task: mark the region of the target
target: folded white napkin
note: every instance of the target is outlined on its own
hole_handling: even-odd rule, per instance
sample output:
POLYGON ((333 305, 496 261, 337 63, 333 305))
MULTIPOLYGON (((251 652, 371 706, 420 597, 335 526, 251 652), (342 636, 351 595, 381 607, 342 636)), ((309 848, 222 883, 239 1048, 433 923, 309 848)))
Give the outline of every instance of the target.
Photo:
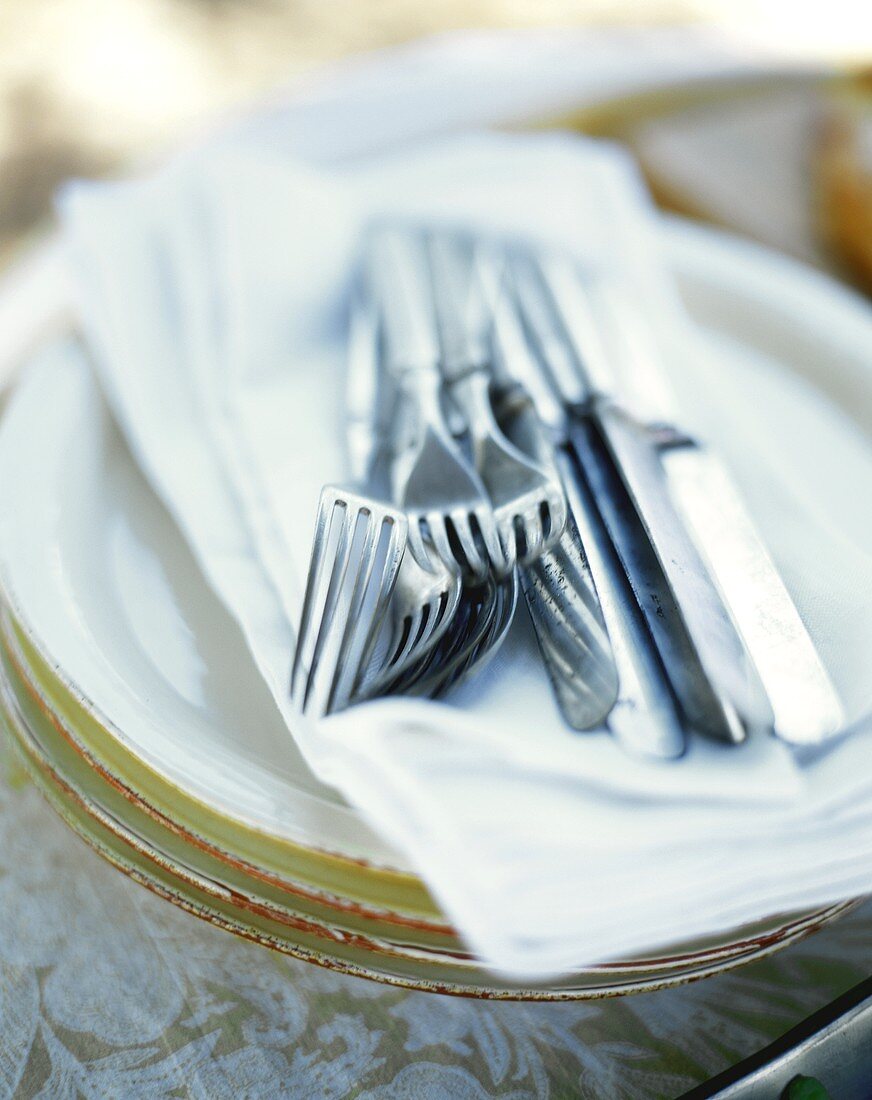
POLYGON ((314 724, 293 716, 287 696, 293 636, 320 486, 343 477, 342 416, 345 293, 361 227, 373 214, 408 214, 555 242, 626 280, 668 352, 688 415, 730 457, 771 548, 854 716, 872 705, 866 658, 872 643, 872 515, 857 506, 872 479, 872 455, 855 428, 806 385, 758 361, 728 373, 688 325, 659 256, 657 226, 630 162, 615 148, 568 136, 506 136, 483 132, 331 169, 313 169, 253 147, 200 154, 135 183, 75 185, 62 206, 74 252, 84 322, 105 391, 141 465, 184 533, 211 584, 239 621, 257 664, 309 763, 412 860, 458 929, 489 966, 510 975, 538 977, 872 888, 872 782, 863 768, 872 740, 869 724, 832 750, 804 763, 771 738, 732 751, 696 739, 685 760, 663 765, 628 758, 606 734, 574 735, 560 720, 523 608, 499 658, 442 703, 399 699, 376 701, 314 724))

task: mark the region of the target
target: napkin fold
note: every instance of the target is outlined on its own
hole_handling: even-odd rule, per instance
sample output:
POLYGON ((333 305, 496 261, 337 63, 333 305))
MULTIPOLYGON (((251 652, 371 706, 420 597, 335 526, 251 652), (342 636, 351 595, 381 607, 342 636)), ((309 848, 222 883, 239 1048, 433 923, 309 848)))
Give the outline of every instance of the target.
POLYGON ((860 719, 872 706, 867 659, 872 643, 872 516, 856 514, 872 479, 872 453, 845 416, 812 389, 764 359, 744 363, 691 328, 662 257, 661 229, 630 159, 617 147, 567 135, 474 133, 330 167, 314 168, 250 141, 184 157, 137 181, 71 185, 60 200, 86 335, 102 387, 141 467, 182 531, 207 579, 238 621, 255 661, 308 763, 411 860, 470 947, 496 972, 532 980, 722 929, 747 920, 872 890, 872 776, 866 777, 872 725, 860 719), (424 218, 559 246, 624 282, 660 341, 691 426, 705 432, 731 462, 778 563, 858 725, 853 735, 825 752, 798 757, 774 739, 756 738, 739 750, 695 739, 685 759, 667 764, 630 759, 605 732, 575 735, 561 721, 523 608, 495 662, 440 702, 405 699, 376 700, 319 722, 299 719, 288 699, 289 669, 318 496, 322 484, 344 478, 342 404, 347 291, 361 232, 371 218, 385 215, 424 218))

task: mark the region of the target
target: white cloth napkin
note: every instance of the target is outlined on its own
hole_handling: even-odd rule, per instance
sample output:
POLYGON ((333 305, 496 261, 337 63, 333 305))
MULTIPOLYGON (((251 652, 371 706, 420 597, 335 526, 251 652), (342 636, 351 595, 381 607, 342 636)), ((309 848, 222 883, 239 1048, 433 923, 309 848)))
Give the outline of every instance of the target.
POLYGON ((872 888, 872 782, 863 769, 872 738, 868 725, 827 754, 804 763, 770 738, 731 751, 696 739, 686 759, 665 765, 630 759, 604 734, 572 735, 560 720, 523 611, 495 663, 444 702, 380 700, 315 724, 299 722, 287 700, 289 665, 318 492, 323 482, 342 479, 343 306, 360 228, 370 216, 387 213, 420 215, 557 243, 626 280, 665 344, 689 415, 732 458, 761 526, 855 716, 872 703, 863 657, 872 646, 872 517, 856 508, 872 478, 872 456, 855 429, 811 390, 760 361, 727 376, 688 326, 658 254, 656 222, 629 161, 615 148, 564 135, 512 136, 481 133, 330 169, 316 169, 252 149, 203 153, 138 182, 73 186, 62 205, 73 246, 85 325, 105 391, 141 465, 186 536, 207 577, 241 625, 256 662, 314 772, 333 785, 412 860, 469 944, 493 969, 516 976, 538 977, 872 888))

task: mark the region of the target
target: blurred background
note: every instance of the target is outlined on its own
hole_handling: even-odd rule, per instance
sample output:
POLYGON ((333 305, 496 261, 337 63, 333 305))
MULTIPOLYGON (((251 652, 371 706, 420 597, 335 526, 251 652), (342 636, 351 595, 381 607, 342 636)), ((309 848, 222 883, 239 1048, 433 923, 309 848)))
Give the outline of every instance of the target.
POLYGON ((817 264, 834 267, 856 282, 872 286, 872 78, 863 71, 872 58, 872 5, 855 0, 806 5, 776 0, 394 0, 2 0, 0 22, 0 263, 19 251, 44 226, 58 182, 72 175, 103 175, 156 152, 234 108, 330 60, 435 33, 464 28, 587 27, 594 33, 700 23, 796 58, 796 71, 739 87, 693 88, 569 121, 580 128, 618 135, 634 146, 659 200, 667 206, 732 227, 817 264))

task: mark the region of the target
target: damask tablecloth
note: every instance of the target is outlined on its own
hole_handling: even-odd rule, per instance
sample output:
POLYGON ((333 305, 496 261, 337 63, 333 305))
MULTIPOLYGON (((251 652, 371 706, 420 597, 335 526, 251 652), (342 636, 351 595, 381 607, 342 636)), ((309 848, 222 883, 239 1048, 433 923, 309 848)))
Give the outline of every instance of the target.
POLYGON ((810 938, 772 957, 717 977, 670 990, 603 1001, 560 1004, 491 1003, 400 990, 283 957, 195 919, 122 876, 67 829, 25 777, 11 748, 3 743, 0 771, 0 1096, 76 1100, 81 1097, 288 1098, 295 1100, 466 1100, 579 1097, 601 1100, 672 1098, 766 1044, 868 974, 872 947, 872 903, 810 938))

